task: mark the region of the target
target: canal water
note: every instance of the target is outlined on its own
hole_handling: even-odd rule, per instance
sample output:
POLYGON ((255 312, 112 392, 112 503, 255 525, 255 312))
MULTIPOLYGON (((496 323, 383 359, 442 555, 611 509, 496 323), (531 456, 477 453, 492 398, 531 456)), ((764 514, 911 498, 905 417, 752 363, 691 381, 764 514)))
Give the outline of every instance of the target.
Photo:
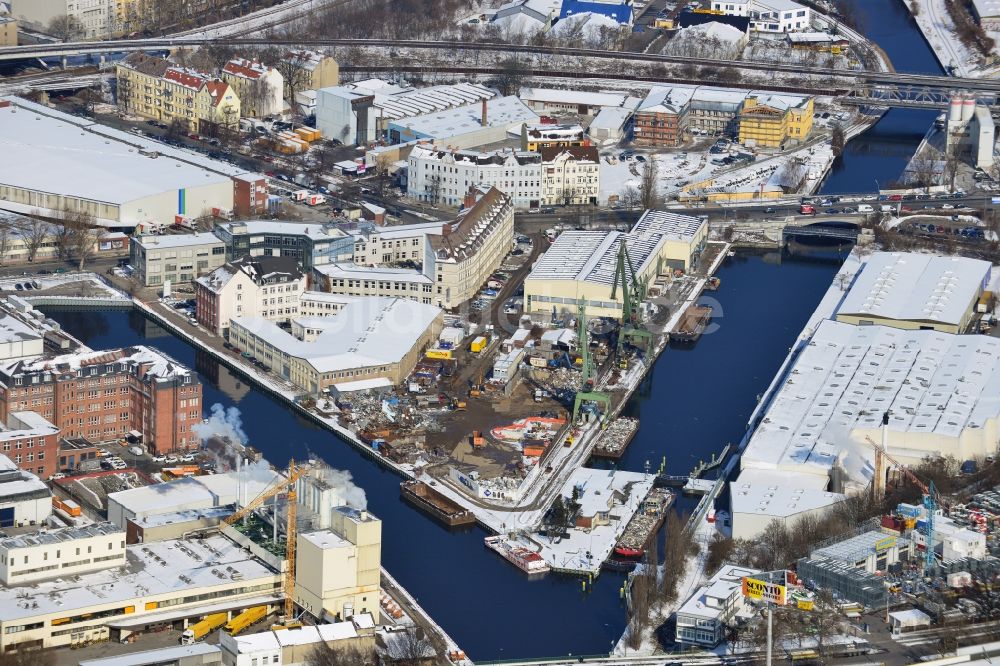
MULTIPOLYGON (((622 576, 605 572, 584 592, 580 579, 552 575, 530 582, 519 571, 484 548, 480 529, 451 534, 399 499, 399 477, 384 470, 329 433, 296 416, 282 404, 248 386, 207 355, 159 329, 135 312, 52 312, 48 314, 94 349, 142 343, 156 346, 200 373, 207 407, 215 403, 239 408, 250 440, 275 465, 283 465, 292 457, 320 456, 333 466, 352 471, 356 482, 366 491, 370 509, 384 521, 383 560, 386 566, 474 659, 503 659, 606 652, 621 636, 625 616, 619 597, 622 576)), ((799 258, 780 252, 743 255, 728 260, 720 271, 721 289, 705 297, 712 300, 717 316, 710 331, 691 349, 667 349, 649 379, 625 410, 641 418, 641 430, 618 466, 640 472, 648 461, 654 470, 665 457, 668 472, 686 474, 694 464, 742 437, 751 411, 838 268, 841 254, 834 249, 799 258)), ((871 131, 851 142, 824 184, 824 192, 864 191, 897 177, 935 115, 931 112, 890 111, 871 131)), ((862 29, 882 45, 900 72, 941 73, 932 55, 899 0, 855 0, 862 29)))
MULTIPOLYGON (((900 175, 939 112, 935 111, 907 109, 890 109, 876 124, 863 135, 849 142, 841 156, 836 159, 820 191, 825 194, 851 193, 875 191, 880 187, 885 188, 900 175)), ((856 18, 859 30, 883 49, 898 72, 917 74, 939 75, 944 73, 930 48, 901 0, 850 0, 847 4, 856 18)))
MULTIPOLYGON (((605 653, 621 635, 625 616, 618 597, 623 577, 605 572, 585 593, 578 578, 551 575, 531 582, 521 572, 484 548, 482 530, 451 534, 399 499, 399 477, 384 470, 327 431, 315 427, 272 398, 250 388, 210 357, 130 311, 83 312, 48 311, 54 319, 94 349, 143 343, 157 347, 200 373, 206 407, 216 403, 239 408, 251 443, 276 465, 283 465, 292 457, 320 456, 335 467, 351 470, 357 484, 366 491, 370 509, 383 520, 383 562, 470 655, 479 659, 605 653)), ((798 260, 777 252, 736 257, 727 261, 719 274, 723 286, 712 295, 719 315, 712 330, 690 349, 666 351, 656 366, 648 390, 637 396, 627 410, 642 417, 642 427, 620 467, 640 471, 648 458, 658 464, 665 455, 671 472, 686 473, 694 462, 742 436, 756 395, 764 391, 792 342, 838 268, 837 260, 798 260)))

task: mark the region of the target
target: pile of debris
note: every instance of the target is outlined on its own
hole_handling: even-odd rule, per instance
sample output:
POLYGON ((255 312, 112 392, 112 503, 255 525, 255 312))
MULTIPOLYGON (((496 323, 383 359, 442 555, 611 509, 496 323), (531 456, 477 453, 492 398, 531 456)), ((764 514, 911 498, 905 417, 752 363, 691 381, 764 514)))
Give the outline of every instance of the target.
POLYGON ((550 369, 532 368, 530 372, 530 378, 536 385, 554 395, 566 392, 576 393, 582 389, 582 375, 578 370, 562 367, 550 369))
POLYGON ((597 446, 594 450, 594 455, 604 458, 620 458, 639 429, 639 420, 628 416, 620 416, 609 424, 601 435, 601 439, 597 442, 597 446))

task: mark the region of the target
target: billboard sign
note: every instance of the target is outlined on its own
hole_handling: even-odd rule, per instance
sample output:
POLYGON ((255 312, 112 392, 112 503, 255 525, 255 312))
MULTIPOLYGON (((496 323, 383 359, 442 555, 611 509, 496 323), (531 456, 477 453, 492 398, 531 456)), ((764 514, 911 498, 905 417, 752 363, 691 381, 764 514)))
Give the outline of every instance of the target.
POLYGON ((748 577, 742 577, 742 592, 745 597, 755 600, 760 600, 778 605, 785 605, 787 601, 786 586, 748 577))

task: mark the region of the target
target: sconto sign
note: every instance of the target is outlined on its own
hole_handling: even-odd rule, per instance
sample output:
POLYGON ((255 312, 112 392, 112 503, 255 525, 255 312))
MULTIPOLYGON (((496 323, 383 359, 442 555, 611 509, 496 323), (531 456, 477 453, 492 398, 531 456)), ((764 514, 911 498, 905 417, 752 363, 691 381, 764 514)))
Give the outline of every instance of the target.
POLYGON ((787 603, 786 588, 784 585, 764 581, 747 577, 742 577, 742 592, 745 597, 756 600, 761 600, 778 605, 784 605, 787 603))

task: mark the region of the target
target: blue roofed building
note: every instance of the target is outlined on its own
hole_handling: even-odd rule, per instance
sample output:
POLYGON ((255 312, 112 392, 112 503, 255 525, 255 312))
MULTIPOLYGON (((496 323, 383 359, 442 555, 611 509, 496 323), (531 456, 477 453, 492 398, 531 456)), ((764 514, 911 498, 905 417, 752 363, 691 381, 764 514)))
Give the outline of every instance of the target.
POLYGON ((613 19, 621 24, 631 25, 633 16, 631 3, 623 2, 610 2, 599 0, 563 0, 560 12, 559 19, 564 19, 588 13, 600 15, 613 19))

